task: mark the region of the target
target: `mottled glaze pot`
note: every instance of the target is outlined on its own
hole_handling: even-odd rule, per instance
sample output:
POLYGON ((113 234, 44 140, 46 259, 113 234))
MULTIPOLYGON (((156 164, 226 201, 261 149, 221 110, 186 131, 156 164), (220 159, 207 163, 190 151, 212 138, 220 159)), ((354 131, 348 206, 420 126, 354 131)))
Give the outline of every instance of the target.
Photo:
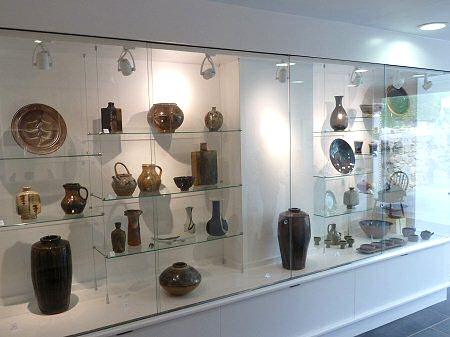
POLYGON ((218 131, 221 127, 223 123, 223 115, 215 108, 217 107, 212 107, 211 111, 207 112, 204 119, 206 127, 211 131, 218 131))
POLYGON ((162 288, 167 292, 172 295, 177 296, 182 296, 187 294, 197 288, 201 281, 201 274, 193 267, 188 265, 184 262, 176 262, 171 266, 167 268, 160 274, 159 278, 159 282, 162 288))
POLYGON ((181 126, 184 120, 184 114, 182 110, 174 103, 158 103, 153 105, 147 115, 147 119, 148 123, 159 130, 160 132, 167 133, 173 132, 181 126))

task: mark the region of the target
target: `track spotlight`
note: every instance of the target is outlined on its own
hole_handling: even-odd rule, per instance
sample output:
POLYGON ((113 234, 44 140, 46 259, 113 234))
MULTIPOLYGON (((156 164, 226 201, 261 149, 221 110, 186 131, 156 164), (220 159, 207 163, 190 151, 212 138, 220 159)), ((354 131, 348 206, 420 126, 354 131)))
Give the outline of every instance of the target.
POLYGON ((202 77, 206 80, 208 80, 214 77, 216 73, 215 66, 212 58, 209 54, 205 53, 205 57, 201 65, 200 73, 202 77), (206 61, 208 61, 211 67, 206 69, 204 69, 206 61))
POLYGON ((424 80, 422 87, 425 90, 427 90, 431 88, 432 86, 432 81, 430 80, 428 80, 428 75, 426 74, 425 73, 424 80))
POLYGON ((121 53, 117 62, 118 62, 118 70, 120 73, 121 71, 124 76, 128 76, 132 74, 136 69, 135 61, 130 49, 135 49, 133 48, 127 48, 123 47, 123 51, 121 53), (130 61, 126 56, 128 54, 131 60, 131 63, 130 61))
POLYGON ((32 65, 42 70, 48 70, 52 68, 53 64, 52 56, 51 55, 48 49, 42 41, 36 40, 35 42, 37 43, 34 49, 32 59, 32 65))
POLYGON ((361 73, 365 72, 360 70, 358 67, 355 67, 350 77, 350 81, 348 85, 348 87, 358 87, 361 83, 362 85, 362 77, 361 73))

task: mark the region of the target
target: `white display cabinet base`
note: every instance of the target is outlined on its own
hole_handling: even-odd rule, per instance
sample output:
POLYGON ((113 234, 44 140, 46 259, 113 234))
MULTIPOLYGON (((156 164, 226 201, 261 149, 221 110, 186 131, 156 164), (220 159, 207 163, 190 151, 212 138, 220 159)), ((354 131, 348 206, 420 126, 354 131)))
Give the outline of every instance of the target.
POLYGON ((111 336, 126 332, 125 336, 134 337, 152 336, 165 337, 181 335, 185 337, 268 337, 281 336, 285 337, 316 336, 344 337, 354 336, 422 309, 446 299, 450 272, 449 264, 450 242, 446 240, 424 248, 404 250, 380 255, 326 271, 237 295, 113 328, 85 335, 90 337, 111 336))

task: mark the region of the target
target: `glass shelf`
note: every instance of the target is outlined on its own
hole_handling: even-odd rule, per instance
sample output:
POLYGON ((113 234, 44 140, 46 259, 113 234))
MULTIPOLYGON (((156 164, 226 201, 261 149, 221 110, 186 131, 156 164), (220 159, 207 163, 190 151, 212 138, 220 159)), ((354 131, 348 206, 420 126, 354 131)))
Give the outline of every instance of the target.
POLYGON ((57 222, 62 222, 74 220, 85 219, 90 218, 101 217, 105 214, 102 212, 89 210, 85 210, 82 214, 68 215, 64 214, 52 215, 43 215, 39 214, 36 219, 26 220, 22 220, 18 215, 11 219, 5 220, 3 224, 0 226, 0 230, 8 228, 13 229, 24 228, 31 225, 42 224, 53 224, 57 222))
POLYGON ((229 185, 221 184, 217 184, 217 185, 193 187, 187 191, 182 191, 177 188, 176 187, 172 190, 166 187, 161 188, 158 192, 135 192, 135 194, 131 196, 125 196, 125 197, 113 195, 108 195, 105 197, 100 196, 95 194, 91 194, 92 196, 104 201, 117 201, 131 199, 137 199, 146 198, 159 197, 169 195, 180 195, 193 193, 198 192, 220 190, 234 188, 238 188, 242 186, 242 184, 233 184, 229 185))
POLYGON ((344 177, 356 176, 360 176, 364 175, 373 174, 373 171, 355 171, 348 174, 330 173, 332 174, 318 174, 313 176, 314 178, 327 179, 340 179, 344 177))
POLYGON ((160 136, 173 136, 179 134, 179 135, 206 134, 210 134, 233 133, 238 133, 242 131, 241 129, 232 129, 228 130, 220 130, 216 131, 202 130, 188 130, 184 131, 166 132, 153 132, 149 130, 144 130, 128 131, 115 133, 93 132, 88 132, 88 136, 106 136, 129 135, 137 135, 160 136))
POLYGON ((362 209, 355 208, 353 209, 348 209, 344 207, 340 207, 333 211, 321 210, 323 211, 315 211, 314 214, 316 216, 327 218, 346 215, 350 215, 363 213, 373 211, 373 208, 367 209, 360 208, 362 209))
POLYGON ((73 154, 51 155, 33 155, 28 153, 24 153, 23 156, 16 155, 12 155, 4 157, 0 157, 0 160, 19 160, 40 159, 48 159, 67 158, 73 158, 94 157, 98 157, 102 155, 101 153, 88 154, 73 154))
POLYGON ((136 247, 126 246, 125 252, 121 253, 114 253, 110 244, 108 243, 106 247, 94 246, 95 250, 107 259, 117 258, 127 256, 147 253, 171 249, 181 247, 201 244, 203 243, 243 236, 242 232, 232 232, 222 236, 211 236, 205 233, 203 234, 187 234, 185 233, 175 240, 167 240, 162 241, 151 239, 150 244, 154 244, 150 247, 148 242, 142 242, 142 245, 136 247))
POLYGON ((375 135, 379 133, 379 129, 351 129, 353 130, 336 131, 332 130, 314 131, 313 132, 313 136, 316 137, 342 137, 349 134, 353 134, 363 132, 367 132, 375 135))

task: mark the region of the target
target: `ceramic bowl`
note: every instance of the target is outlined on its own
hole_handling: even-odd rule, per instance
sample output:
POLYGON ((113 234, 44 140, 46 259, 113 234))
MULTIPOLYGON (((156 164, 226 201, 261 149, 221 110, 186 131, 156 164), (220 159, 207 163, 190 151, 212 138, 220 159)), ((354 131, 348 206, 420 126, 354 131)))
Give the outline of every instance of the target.
POLYGON ((179 177, 174 177, 173 179, 177 187, 180 188, 181 191, 188 191, 191 186, 192 188, 192 186, 194 182, 194 177, 192 176, 177 176, 179 177))
POLYGON ((362 104, 361 103, 360 108, 363 114, 368 115, 372 115, 376 113, 380 113, 383 110, 384 106, 382 103, 379 103, 375 104, 362 104))
POLYGON ((404 237, 409 237, 411 235, 415 234, 416 229, 413 227, 405 227, 403 228, 402 229, 402 233, 404 237))
POLYGON ((388 221, 378 220, 363 220, 359 222, 359 224, 361 228, 368 237, 371 238, 379 239, 385 236, 389 231, 392 225, 392 223, 388 221))
POLYGON ((408 236, 408 241, 413 242, 417 242, 419 237, 418 235, 414 234, 408 236))

